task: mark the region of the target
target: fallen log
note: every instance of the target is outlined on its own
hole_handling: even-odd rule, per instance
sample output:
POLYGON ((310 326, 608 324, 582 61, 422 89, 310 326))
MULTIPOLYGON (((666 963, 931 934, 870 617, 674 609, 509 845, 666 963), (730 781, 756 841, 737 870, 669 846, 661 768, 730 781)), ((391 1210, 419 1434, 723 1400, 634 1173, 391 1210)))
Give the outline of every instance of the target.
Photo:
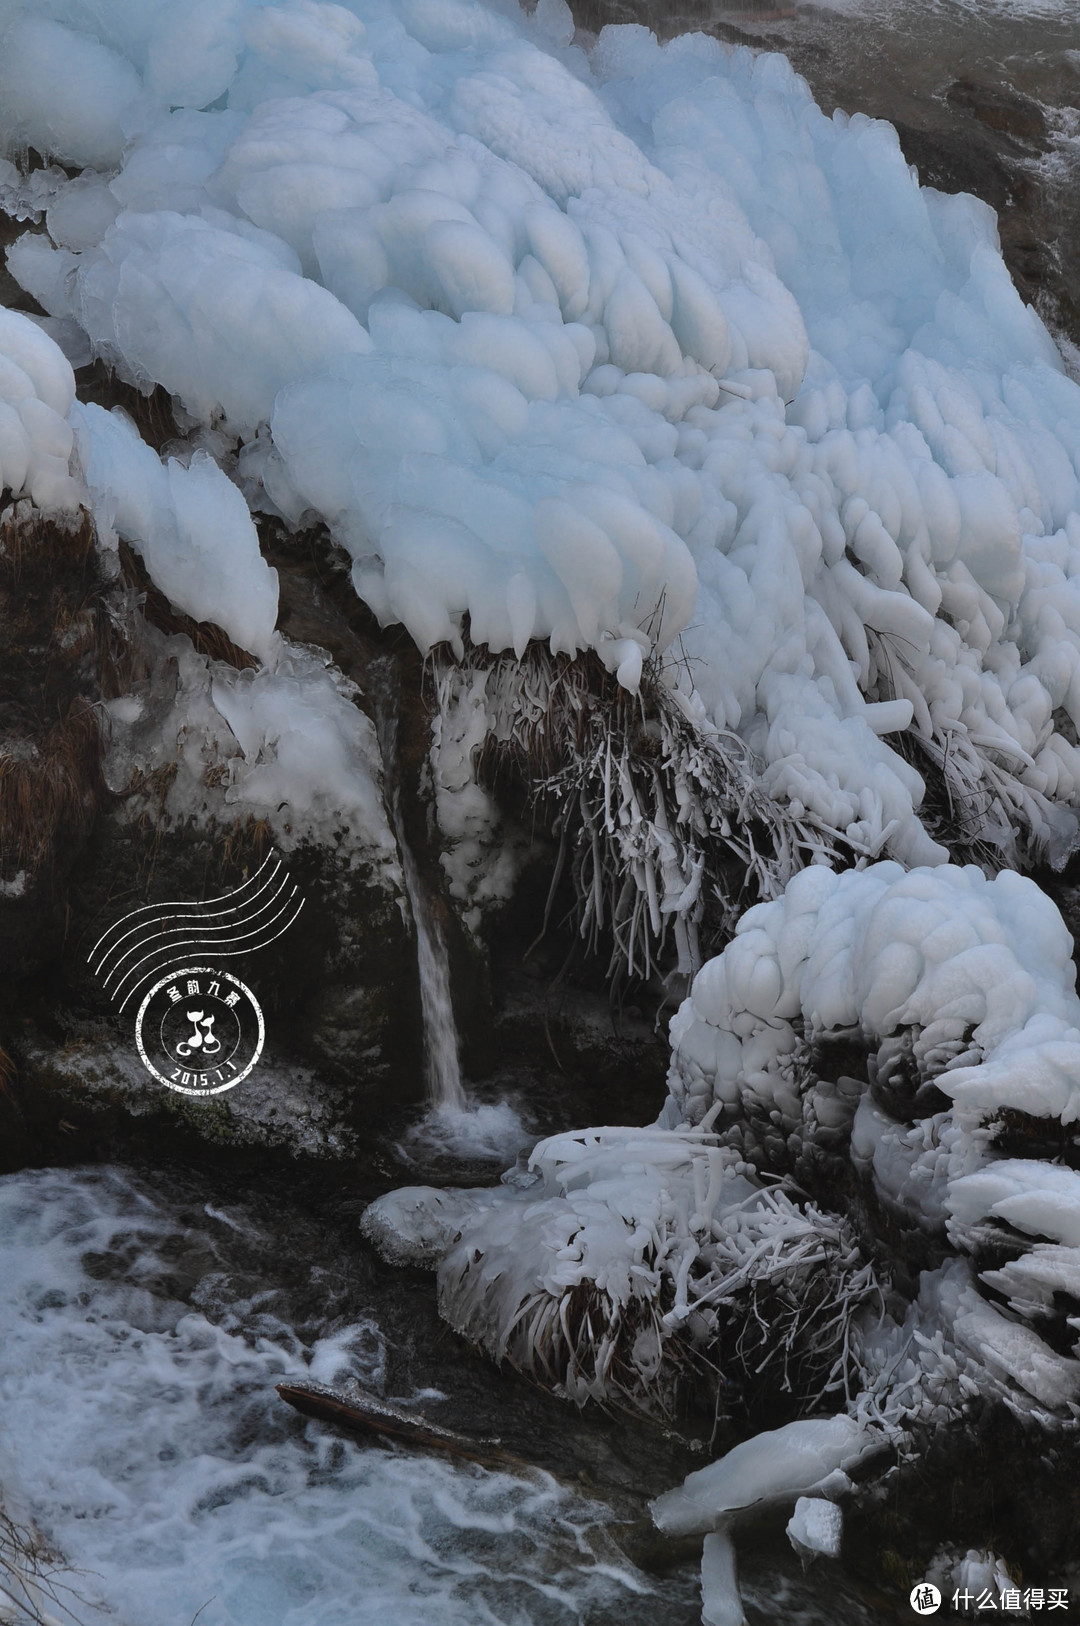
POLYGON ((455 1432, 416 1413, 394 1405, 357 1389, 345 1393, 320 1384, 285 1382, 275 1386, 280 1397, 303 1414, 338 1425, 358 1433, 372 1433, 420 1450, 437 1451, 489 1467, 524 1473, 533 1465, 504 1449, 498 1439, 475 1437, 455 1432))

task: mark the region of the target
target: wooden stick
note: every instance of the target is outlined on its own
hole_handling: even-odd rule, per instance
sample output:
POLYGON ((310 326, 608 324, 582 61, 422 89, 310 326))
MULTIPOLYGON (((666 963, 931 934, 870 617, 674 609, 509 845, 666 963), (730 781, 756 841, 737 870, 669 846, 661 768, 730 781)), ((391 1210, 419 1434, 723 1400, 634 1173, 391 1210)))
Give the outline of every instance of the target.
POLYGON ((532 1467, 526 1461, 504 1450, 499 1440, 467 1436, 448 1429, 420 1415, 392 1405, 360 1390, 342 1393, 321 1384, 287 1382, 276 1385, 280 1397, 303 1414, 344 1427, 357 1433, 374 1433, 421 1450, 433 1450, 487 1466, 521 1472, 532 1467))

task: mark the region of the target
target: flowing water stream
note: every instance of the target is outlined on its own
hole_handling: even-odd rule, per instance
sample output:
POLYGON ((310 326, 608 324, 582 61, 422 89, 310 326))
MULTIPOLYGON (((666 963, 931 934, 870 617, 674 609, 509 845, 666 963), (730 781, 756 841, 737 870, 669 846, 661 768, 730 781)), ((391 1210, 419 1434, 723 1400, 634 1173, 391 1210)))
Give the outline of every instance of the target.
MULTIPOLYGON (((668 1574, 647 1573, 631 1560, 625 1533, 645 1516, 645 1499, 686 1472, 687 1457, 659 1432, 574 1409, 491 1365, 439 1325, 428 1280, 381 1267, 353 1229, 359 1204, 324 1190, 300 1200, 286 1189, 226 1190, 209 1174, 113 1167, 25 1172, 0 1179, 0 1417, 0 1478, 10 1515, 35 1522, 60 1552, 47 1608, 66 1626, 215 1626, 613 1626, 693 1626, 699 1615, 697 1564, 688 1560, 668 1574), (361 1386, 460 1430, 499 1437, 535 1468, 516 1474, 349 1439, 291 1411, 273 1388, 286 1379, 361 1386)), ((884 1616, 836 1572, 804 1580, 793 1555, 778 1546, 748 1556, 744 1571, 751 1626, 847 1626, 884 1616)), ((18 1583, 5 1573, 0 1530, 0 1585, 14 1594, 18 1583)))
POLYGON ((506 1166, 527 1143, 534 1141, 515 1106, 506 1100, 474 1102, 466 1092, 460 1062, 461 1045, 453 1007, 450 961, 445 937, 407 832, 402 803, 398 730, 400 699, 393 656, 373 661, 367 671, 384 774, 386 802, 400 857, 405 888, 415 929, 428 1109, 423 1120, 407 1129, 398 1149, 409 1164, 445 1176, 454 1160, 462 1158, 506 1166))
POLYGON ((453 1011, 449 958, 444 936, 407 835, 403 813, 398 752, 399 698, 392 657, 373 662, 369 670, 376 725, 385 779, 386 801, 401 861, 404 881, 416 936, 428 1103, 436 1112, 463 1112, 467 1103, 460 1068, 460 1042, 453 1011))

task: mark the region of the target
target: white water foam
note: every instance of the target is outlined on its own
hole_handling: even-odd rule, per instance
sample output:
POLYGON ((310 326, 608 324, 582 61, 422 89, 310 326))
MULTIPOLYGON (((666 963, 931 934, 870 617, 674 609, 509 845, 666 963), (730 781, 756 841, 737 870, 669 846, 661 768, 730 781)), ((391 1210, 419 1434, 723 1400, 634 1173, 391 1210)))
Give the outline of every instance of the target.
POLYGON ((408 1162, 422 1163, 433 1158, 455 1157, 510 1162, 524 1149, 531 1147, 536 1138, 511 1102, 502 1100, 493 1103, 479 1102, 466 1095, 463 1107, 440 1105, 431 1109, 422 1120, 406 1133, 398 1145, 399 1152, 408 1162))
MULTIPOLYGON (((665 1602, 629 1564, 597 1561, 589 1542, 606 1513, 537 1471, 526 1479, 426 1456, 366 1449, 294 1416, 275 1394, 274 1383, 291 1377, 383 1384, 387 1349, 374 1319, 299 1331, 282 1318, 270 1260, 289 1242, 286 1216, 280 1237, 261 1239, 263 1266, 252 1266, 251 1221, 229 1204, 182 1206, 119 1170, 34 1171, 0 1179, 0 1244, 6 1263, 0 1284, 0 1486, 85 1574, 76 1584, 106 1610, 110 1626, 187 1626, 200 1608, 199 1626, 512 1626, 567 1626, 571 1622, 670 1620, 665 1602)), ((82 1604, 62 1620, 96 1622, 105 1617, 82 1604)))
MULTIPOLYGON (((930 14, 940 22, 953 19, 956 27, 970 26, 973 19, 1014 19, 1019 23, 1025 19, 1052 20, 1069 17, 1073 12, 1076 0, 922 0, 920 11, 930 14)), ((906 11, 916 11, 910 0, 815 0, 815 5, 825 9, 863 16, 871 16, 892 13, 902 18, 906 11)))

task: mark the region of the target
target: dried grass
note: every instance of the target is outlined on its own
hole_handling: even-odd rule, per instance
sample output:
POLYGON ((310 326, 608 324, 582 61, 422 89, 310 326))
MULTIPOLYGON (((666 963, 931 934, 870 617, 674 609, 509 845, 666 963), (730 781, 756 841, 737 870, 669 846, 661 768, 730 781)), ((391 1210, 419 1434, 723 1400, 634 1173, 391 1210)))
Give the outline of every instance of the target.
POLYGON ((552 657, 543 645, 531 644, 521 659, 467 649, 463 660, 435 659, 436 698, 444 713, 452 707, 460 683, 485 670, 489 731, 476 770, 484 782, 516 781, 522 800, 560 842, 547 913, 568 864, 576 903, 576 924, 592 952, 608 943, 610 977, 622 972, 647 978, 674 959, 681 975, 691 975, 702 963, 705 950, 729 937, 739 916, 753 903, 778 896, 794 873, 817 857, 848 863, 854 854, 838 833, 793 816, 759 789, 760 766, 738 735, 702 726, 656 662, 647 668, 637 696, 626 692, 593 654, 552 657))
POLYGON ((10 742, 0 757, 0 868, 3 872, 36 871, 63 841, 77 842, 87 833, 104 789, 101 772, 102 738, 96 709, 80 698, 76 698, 38 744, 28 741, 10 742))
MULTIPOLYGON (((588 1278, 557 1292, 539 1284, 513 1305, 512 1272, 505 1272, 501 1250, 491 1259, 468 1233, 444 1260, 439 1281, 440 1311, 461 1333, 479 1337, 489 1354, 576 1400, 625 1401, 649 1414, 675 1419, 691 1397, 721 1410, 724 1388, 789 1396, 799 1411, 809 1411, 840 1391, 848 1400, 862 1385, 851 1341, 852 1318, 862 1306, 882 1300, 880 1286, 846 1221, 778 1188, 758 1192, 737 1225, 726 1225, 719 1210, 705 1231, 677 1236, 662 1229, 644 1248, 628 1238, 636 1286, 628 1299, 588 1278)), ((620 1265, 612 1259, 613 1275, 620 1278, 620 1265)))
POLYGON ((14 1102, 14 1086, 18 1076, 18 1069, 13 1059, 4 1048, 0 1045, 0 1094, 10 1102, 14 1102))
MULTIPOLYGON (((78 1624, 85 1618, 77 1611, 82 1608, 98 1615, 101 1608, 84 1597, 75 1585, 82 1572, 71 1569, 33 1522, 21 1523, 13 1517, 0 1499, 0 1587, 19 1611, 18 1620, 29 1626, 60 1626, 55 1610, 62 1610, 66 1621, 78 1624)), ((4 1613, 3 1620, 16 1618, 4 1613)))
POLYGON ((52 513, 45 515, 33 507, 28 498, 9 505, 0 515, 0 571, 16 584, 27 574, 51 582, 56 564, 85 568, 91 559, 95 537, 92 516, 84 508, 72 513, 52 513))

